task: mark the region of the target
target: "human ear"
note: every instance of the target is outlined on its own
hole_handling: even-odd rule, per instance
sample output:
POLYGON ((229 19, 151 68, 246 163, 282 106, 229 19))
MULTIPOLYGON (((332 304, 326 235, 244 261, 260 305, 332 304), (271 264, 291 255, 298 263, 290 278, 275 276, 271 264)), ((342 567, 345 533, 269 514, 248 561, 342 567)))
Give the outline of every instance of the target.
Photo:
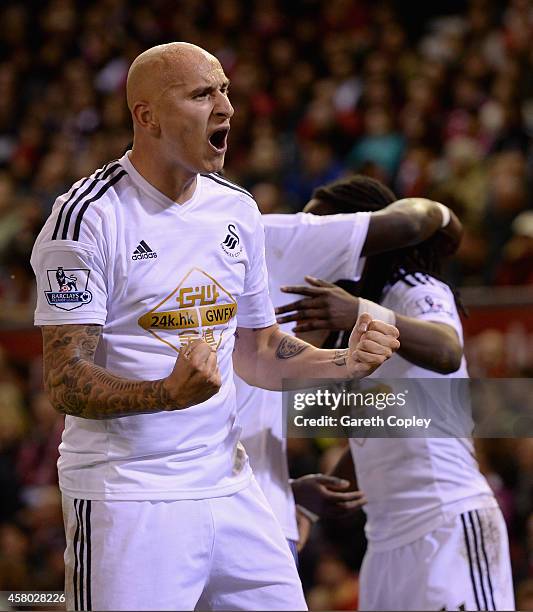
POLYGON ((159 122, 153 109, 149 103, 140 101, 133 106, 132 113, 134 122, 140 127, 153 133, 159 133, 160 129, 159 122))

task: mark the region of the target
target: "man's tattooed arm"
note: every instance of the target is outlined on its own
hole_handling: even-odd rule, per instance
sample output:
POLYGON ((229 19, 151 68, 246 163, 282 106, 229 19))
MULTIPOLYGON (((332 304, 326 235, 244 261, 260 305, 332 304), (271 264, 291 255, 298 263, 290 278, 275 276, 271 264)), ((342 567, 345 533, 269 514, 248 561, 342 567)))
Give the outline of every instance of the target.
POLYGON ((279 359, 289 359, 301 353, 308 348, 310 348, 310 345, 296 338, 289 336, 283 337, 276 350, 276 357, 279 359))
MULTIPOLYGON (((312 349, 313 347, 304 341, 294 337, 288 336, 284 336, 281 340, 276 350, 276 357, 279 359, 290 359, 301 353, 307 349, 312 349)), ((340 350, 335 350, 331 356, 327 360, 327 362, 331 361, 335 366, 346 366, 347 363, 348 349, 344 349, 340 350)))
POLYGON ((136 414, 157 412, 170 408, 173 403, 164 385, 164 379, 152 381, 134 381, 121 378, 94 364, 94 356, 103 327, 96 325, 61 325, 59 326, 43 326, 44 381, 47 392, 55 408, 65 414, 92 419, 101 419, 136 414))
POLYGON ((333 363, 337 366, 346 366, 347 363, 348 349, 344 349, 340 350, 335 350, 333 361, 333 363))
POLYGON ((281 331, 277 325, 257 329, 239 328, 235 340, 233 362, 236 373, 249 384, 271 390, 282 390, 284 380, 301 381, 322 378, 361 378, 370 374, 399 348, 398 331, 395 327, 380 321, 373 321, 368 314, 363 314, 356 333, 351 336, 349 349, 341 350, 319 349, 298 338, 293 337, 281 331), (373 329, 367 330, 371 325, 373 329))
POLYGON ((319 349, 298 338, 289 335, 283 332, 275 325, 267 328, 259 329, 239 328, 236 338, 233 359, 234 366, 238 375, 251 385, 273 390, 282 390, 283 379, 304 380, 315 378, 347 378, 351 375, 348 370, 348 350, 325 350, 319 349))

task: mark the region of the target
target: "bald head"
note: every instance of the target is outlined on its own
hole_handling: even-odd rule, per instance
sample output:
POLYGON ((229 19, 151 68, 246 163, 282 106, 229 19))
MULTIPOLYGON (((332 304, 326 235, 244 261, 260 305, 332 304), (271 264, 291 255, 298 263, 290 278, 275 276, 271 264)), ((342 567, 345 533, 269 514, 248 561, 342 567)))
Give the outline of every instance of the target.
POLYGON ((210 64, 214 67, 220 68, 220 63, 215 57, 200 47, 189 43, 181 42, 174 42, 153 47, 140 54, 134 61, 129 70, 127 78, 127 102, 131 113, 137 102, 149 102, 172 86, 183 84, 187 81, 187 76, 200 64, 210 64))
MULTIPOLYGON (((154 184, 174 181, 177 172, 190 177, 200 172, 217 172, 223 167, 231 118, 234 112, 228 97, 229 81, 217 59, 200 47, 187 43, 177 42, 154 47, 144 52, 135 59, 130 68, 127 80, 127 101, 133 120, 133 138, 132 161, 147 172, 157 176, 154 184)), ((168 191, 174 194, 174 189, 169 186, 168 191)))

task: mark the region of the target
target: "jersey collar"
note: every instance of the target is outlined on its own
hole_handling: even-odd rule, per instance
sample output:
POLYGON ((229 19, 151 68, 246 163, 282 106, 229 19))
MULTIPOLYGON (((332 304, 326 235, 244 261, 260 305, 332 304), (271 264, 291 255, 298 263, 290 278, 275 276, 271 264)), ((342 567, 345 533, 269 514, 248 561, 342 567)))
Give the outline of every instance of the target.
POLYGON ((177 203, 161 192, 151 184, 138 172, 129 159, 129 155, 132 151, 127 151, 122 158, 119 159, 119 162, 127 172, 132 182, 141 190, 166 209, 174 210, 177 212, 188 210, 193 202, 199 199, 202 183, 200 175, 196 176, 196 188, 191 198, 183 203, 177 203))

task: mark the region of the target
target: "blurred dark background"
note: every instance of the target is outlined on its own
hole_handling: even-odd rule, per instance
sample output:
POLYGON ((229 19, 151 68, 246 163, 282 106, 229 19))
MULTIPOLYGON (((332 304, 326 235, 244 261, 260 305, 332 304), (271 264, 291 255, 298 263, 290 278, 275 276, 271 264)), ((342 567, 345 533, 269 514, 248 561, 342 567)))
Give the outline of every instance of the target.
MULTIPOLYGON (((204 1, 50 0, 0 3, 0 206, 0 589, 62 589, 63 536, 55 464, 62 423, 41 392, 40 333, 32 328, 34 286, 29 260, 32 244, 55 199, 75 181, 123 152, 132 137, 124 93, 127 68, 136 55, 153 45, 174 40, 194 42, 218 56, 232 82, 230 94, 235 109, 226 168, 227 176, 253 192, 263 213, 300 211, 316 186, 353 171, 383 179, 400 197, 416 195, 438 198, 456 211, 466 227, 462 247, 447 269, 451 279, 460 286, 471 316, 465 321, 470 372, 476 376, 530 376, 533 368, 533 208, 531 199, 533 108, 533 5, 527 0, 494 1, 370 2, 351 0, 232 0, 204 1)), ((532 439, 484 441, 480 448, 481 464, 500 500, 509 526, 519 609, 533 609, 532 439)), ((357 602, 356 573, 364 548, 360 525, 324 523, 316 528, 302 561, 302 576, 312 609, 353 609, 357 602)), ((338 441, 291 440, 291 469, 294 475, 326 469, 341 449, 338 441)))

